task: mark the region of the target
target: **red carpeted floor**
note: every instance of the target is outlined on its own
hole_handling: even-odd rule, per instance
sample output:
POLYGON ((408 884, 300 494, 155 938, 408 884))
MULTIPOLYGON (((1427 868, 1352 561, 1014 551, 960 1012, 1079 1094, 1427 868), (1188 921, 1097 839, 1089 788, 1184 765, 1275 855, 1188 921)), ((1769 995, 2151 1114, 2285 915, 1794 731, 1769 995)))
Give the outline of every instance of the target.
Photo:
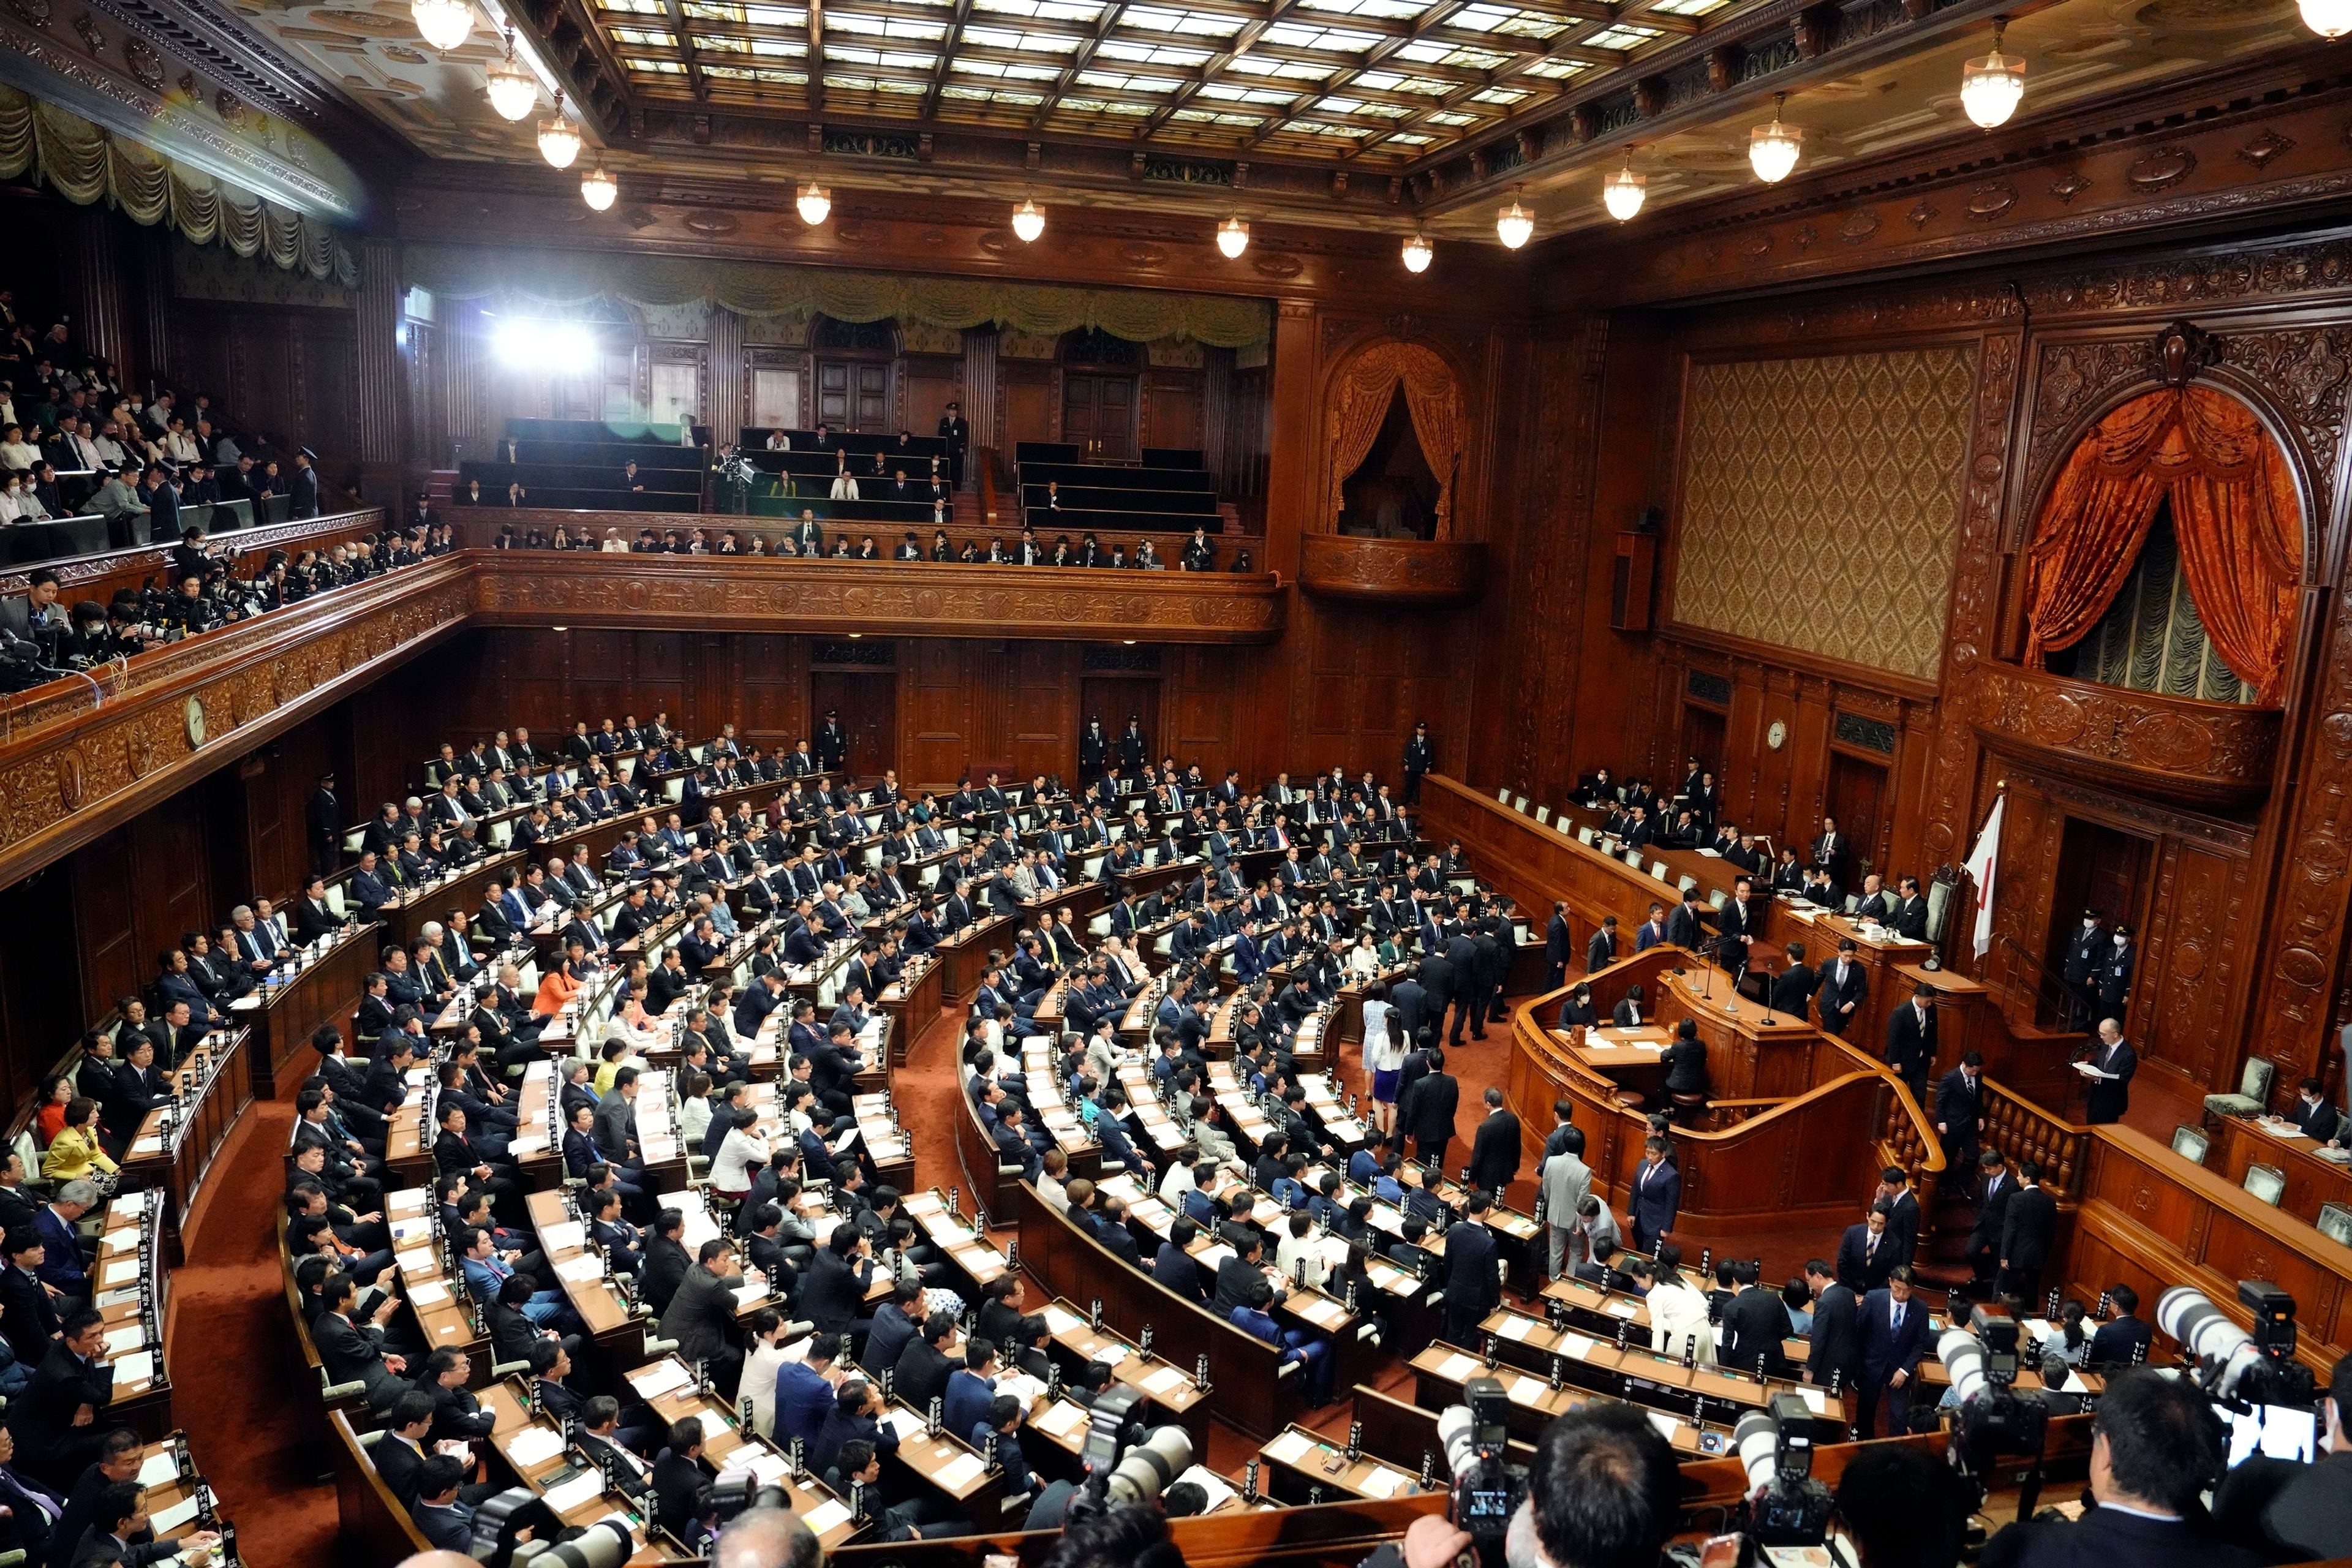
POLYGON ((334 1561, 339 1513, 333 1487, 315 1483, 308 1472, 325 1466, 299 1452, 289 1405, 307 1393, 288 1385, 293 1340, 276 1242, 275 1212, 283 1188, 281 1153, 289 1134, 294 1108, 288 1102, 257 1101, 245 1112, 215 1163, 191 1230, 186 1260, 172 1276, 175 1332, 173 1412, 189 1436, 195 1459, 237 1528, 240 1553, 257 1568, 310 1568, 334 1561))

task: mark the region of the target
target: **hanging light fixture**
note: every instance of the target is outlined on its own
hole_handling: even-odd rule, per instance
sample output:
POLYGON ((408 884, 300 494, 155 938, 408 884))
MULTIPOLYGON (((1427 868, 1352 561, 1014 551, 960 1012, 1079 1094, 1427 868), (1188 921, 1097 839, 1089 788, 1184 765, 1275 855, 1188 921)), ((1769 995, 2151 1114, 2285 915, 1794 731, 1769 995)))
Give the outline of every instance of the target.
POLYGON ((436 50, 446 51, 457 48, 467 41, 473 27, 473 9, 470 0, 410 0, 412 16, 424 41, 436 50))
POLYGON ((1498 237, 1507 247, 1515 250, 1523 247, 1532 236, 1535 226, 1534 216, 1523 207, 1518 198, 1519 188, 1516 190, 1510 205, 1498 211, 1496 225, 1498 237))
POLYGON ((813 226, 823 224, 830 212, 831 199, 829 192, 812 180, 801 185, 796 195, 796 208, 803 222, 813 226))
POLYGON ((583 144, 583 138, 563 112, 563 96, 560 89, 555 96, 553 114, 540 123, 537 133, 538 145, 548 163, 560 170, 570 167, 577 157, 583 144))
POLYGON ((1646 177, 1633 170, 1630 163, 1631 147, 1626 150, 1626 161, 1619 172, 1606 177, 1603 182, 1603 204, 1611 216, 1621 222, 1629 221, 1642 210, 1645 198, 1646 177))
POLYGON ((1962 106, 1972 122, 1989 131, 2009 121, 2021 101, 2024 86, 2025 63, 2021 57, 2003 55, 2001 47, 2006 17, 1994 17, 1992 46, 1990 55, 1966 61, 1960 92, 1962 106))
POLYGON ((1403 242, 1402 253, 1403 263, 1409 272, 1418 275, 1427 270, 1433 258, 1433 246, 1424 233, 1417 231, 1403 242))
POLYGON ((1249 242, 1249 231, 1247 224, 1238 216, 1231 216, 1216 230, 1216 244, 1221 252, 1228 258, 1238 258, 1245 250, 1249 242))
POLYGON ((599 212, 607 210, 614 204, 617 193, 617 183, 600 163, 582 178, 581 188, 583 198, 592 208, 599 212))
POLYGON ((1752 128, 1749 155, 1752 168, 1759 178, 1769 184, 1778 183, 1791 172, 1800 155, 1803 133, 1801 128, 1786 125, 1780 118, 1786 94, 1776 94, 1773 120, 1768 124, 1752 128))
POLYGON ((2325 38, 2333 40, 2352 30, 2352 0, 2300 0, 2300 11, 2305 25, 2325 38))
POLYGON ((1015 235, 1024 243, 1034 242, 1043 234, 1045 225, 1045 210, 1025 195, 1024 201, 1013 209, 1011 225, 1015 235))
POLYGON ((530 115, 538 101, 538 81, 516 58, 512 27, 506 29, 506 53, 503 58, 491 64, 487 73, 488 96, 495 111, 504 120, 520 122, 530 115))

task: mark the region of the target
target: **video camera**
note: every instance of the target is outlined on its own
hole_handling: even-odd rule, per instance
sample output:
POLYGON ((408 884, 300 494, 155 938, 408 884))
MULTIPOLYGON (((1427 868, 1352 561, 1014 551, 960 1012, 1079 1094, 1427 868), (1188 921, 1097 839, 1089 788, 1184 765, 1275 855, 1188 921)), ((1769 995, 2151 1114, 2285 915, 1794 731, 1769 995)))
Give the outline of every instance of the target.
POLYGON ((1828 1485, 1811 1477, 1813 1414, 1800 1394, 1785 1392, 1772 1394, 1766 1410, 1744 1415, 1733 1430, 1733 1447, 1743 1466, 1747 1480, 1745 1536, 1759 1547, 1822 1547, 1825 1542, 1835 1500, 1828 1485))
POLYGON ((1497 1564, 1505 1561, 1504 1547, 1511 1520, 1529 1495, 1528 1468, 1507 1462, 1507 1450, 1509 1397, 1499 1379, 1477 1375, 1465 1382, 1465 1404, 1449 1407, 1439 1415, 1438 1429, 1453 1479, 1449 1489, 1447 1519, 1471 1537, 1481 1563, 1497 1564))

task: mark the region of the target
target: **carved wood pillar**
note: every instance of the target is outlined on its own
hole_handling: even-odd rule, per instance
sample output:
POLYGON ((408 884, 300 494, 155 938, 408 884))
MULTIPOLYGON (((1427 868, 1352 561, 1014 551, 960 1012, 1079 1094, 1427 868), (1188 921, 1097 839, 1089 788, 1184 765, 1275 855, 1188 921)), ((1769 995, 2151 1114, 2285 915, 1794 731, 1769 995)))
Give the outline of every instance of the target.
POLYGON ((704 406, 711 427, 714 448, 736 442, 747 419, 744 318, 724 308, 714 308, 708 318, 708 364, 704 406))
POLYGON ((173 294, 171 268, 172 236, 168 224, 137 229, 140 246, 142 312, 139 353, 122 368, 126 386, 142 384, 151 401, 159 385, 168 378, 171 352, 173 294))
POLYGON ((369 494, 389 508, 400 506, 401 468, 407 451, 405 373, 401 346, 402 296, 398 242, 388 237, 366 237, 358 241, 357 258, 361 273, 357 300, 357 384, 354 388, 362 476, 369 494))
POLYGON ((1234 351, 1226 348, 1208 347, 1204 353, 1202 405, 1202 445, 1205 458, 1221 496, 1236 494, 1239 468, 1234 450, 1234 351))
POLYGON ((961 334, 963 359, 961 403, 964 416, 970 427, 970 443, 974 460, 967 464, 968 476, 977 475, 976 454, 982 448, 1001 446, 1003 426, 999 406, 997 363, 998 339, 993 326, 967 329, 961 334))
POLYGON ((1272 355, 1270 459, 1267 489, 1265 568, 1295 578, 1298 571, 1301 534, 1313 510, 1317 478, 1325 458, 1315 398, 1317 376, 1314 307, 1310 301, 1286 300, 1279 301, 1272 355))

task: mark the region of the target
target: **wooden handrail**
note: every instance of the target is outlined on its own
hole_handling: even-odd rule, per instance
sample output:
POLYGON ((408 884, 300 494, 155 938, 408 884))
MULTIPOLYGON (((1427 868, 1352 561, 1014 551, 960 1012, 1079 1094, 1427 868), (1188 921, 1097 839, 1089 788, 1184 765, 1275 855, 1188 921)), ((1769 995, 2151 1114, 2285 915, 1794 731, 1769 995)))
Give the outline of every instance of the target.
POLYGON ((2042 1179, 2059 1198, 2071 1200, 2080 1196, 2086 1173, 2092 1129, 2068 1121, 1989 1076, 1984 1079, 1987 1129, 1984 1142, 1999 1149, 2011 1160, 2032 1159, 2041 1168, 2042 1179))

